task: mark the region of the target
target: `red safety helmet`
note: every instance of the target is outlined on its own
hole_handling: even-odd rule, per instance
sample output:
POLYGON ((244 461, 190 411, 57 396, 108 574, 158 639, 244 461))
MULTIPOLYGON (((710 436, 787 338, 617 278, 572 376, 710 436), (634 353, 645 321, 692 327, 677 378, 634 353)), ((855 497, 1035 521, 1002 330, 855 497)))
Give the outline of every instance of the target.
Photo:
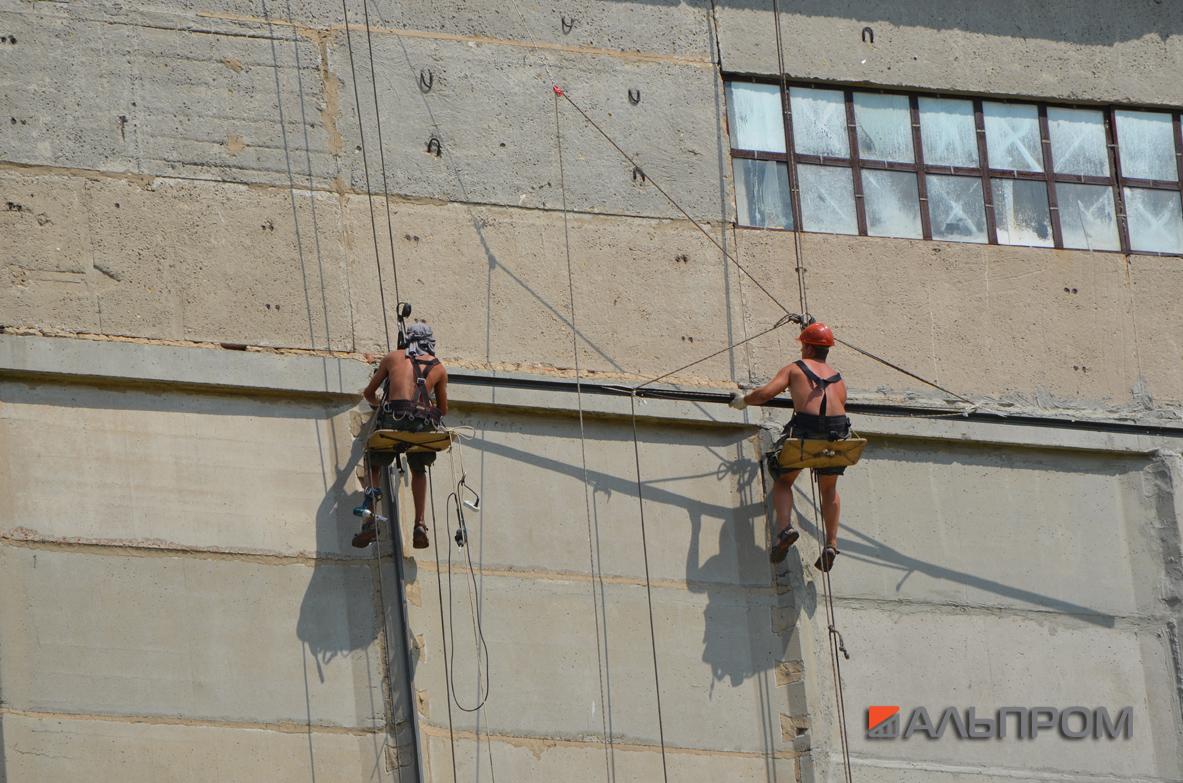
POLYGON ((823 347, 831 347, 835 345, 835 339, 831 329, 823 323, 816 322, 811 324, 800 332, 797 340, 804 344, 823 347))

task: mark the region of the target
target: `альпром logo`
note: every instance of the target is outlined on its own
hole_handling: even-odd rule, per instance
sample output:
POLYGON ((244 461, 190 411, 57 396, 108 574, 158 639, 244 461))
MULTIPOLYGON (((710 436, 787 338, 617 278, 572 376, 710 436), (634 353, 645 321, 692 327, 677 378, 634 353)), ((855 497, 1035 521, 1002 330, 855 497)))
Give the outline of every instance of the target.
POLYGON ((883 706, 874 705, 867 708, 866 738, 871 739, 890 739, 898 737, 900 729, 900 709, 899 705, 883 706))

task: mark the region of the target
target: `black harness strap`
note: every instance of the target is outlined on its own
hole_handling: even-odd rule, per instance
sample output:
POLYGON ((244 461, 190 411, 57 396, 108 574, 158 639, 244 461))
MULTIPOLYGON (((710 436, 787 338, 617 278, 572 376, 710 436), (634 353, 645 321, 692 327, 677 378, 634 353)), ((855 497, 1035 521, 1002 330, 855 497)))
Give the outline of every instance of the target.
POLYGON ((433 368, 441 363, 436 357, 430 360, 423 360, 416 357, 409 357, 412 362, 417 389, 415 401, 417 405, 429 410, 432 406, 431 398, 426 383, 427 378, 433 368))
POLYGON ((820 386, 822 391, 822 400, 820 408, 820 415, 824 417, 827 413, 827 392, 829 386, 842 380, 841 373, 836 373, 828 378, 822 378, 815 373, 802 359, 794 362, 805 374, 808 379, 816 386, 820 386))

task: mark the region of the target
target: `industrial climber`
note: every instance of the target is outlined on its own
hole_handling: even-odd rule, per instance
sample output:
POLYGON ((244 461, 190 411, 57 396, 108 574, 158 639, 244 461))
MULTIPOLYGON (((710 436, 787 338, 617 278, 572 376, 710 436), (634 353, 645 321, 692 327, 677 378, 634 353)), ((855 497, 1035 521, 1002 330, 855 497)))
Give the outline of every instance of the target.
MULTIPOLYGON (((841 375, 826 363, 829 350, 835 343, 832 330, 823 323, 814 322, 802 330, 797 338, 801 344, 801 359, 782 368, 767 384, 744 395, 732 393, 731 407, 742 410, 748 405, 763 405, 788 388, 792 398, 794 414, 765 460, 774 481, 772 493, 777 529, 770 553, 772 563, 782 562, 801 533, 792 525, 792 487, 801 470, 781 467, 777 457, 788 439, 837 440, 849 437, 851 424, 845 412, 847 389, 841 375)), ((826 543, 814 567, 829 572, 839 551, 837 545, 840 507, 837 480, 845 471, 844 467, 813 468, 821 495, 821 511, 824 522, 826 543)))
MULTIPOLYGON (((439 429, 448 409, 446 369, 435 355, 436 343, 431 327, 422 321, 410 325, 405 332, 406 347, 389 352, 380 362, 363 394, 372 408, 379 409, 377 428, 417 433, 439 429), (380 387, 384 390, 380 403, 376 393, 380 387)), ((427 548, 429 543, 427 526, 424 521, 427 487, 426 468, 435 462, 436 453, 429 451, 408 453, 407 457, 412 476, 411 483, 415 515, 413 542, 414 548, 427 548)), ((393 463, 396 453, 392 451, 372 453, 370 457, 369 486, 366 490, 366 502, 374 505, 381 496, 380 471, 393 463)), ((376 539, 374 517, 368 514, 360 531, 352 540, 353 547, 364 548, 376 539)))

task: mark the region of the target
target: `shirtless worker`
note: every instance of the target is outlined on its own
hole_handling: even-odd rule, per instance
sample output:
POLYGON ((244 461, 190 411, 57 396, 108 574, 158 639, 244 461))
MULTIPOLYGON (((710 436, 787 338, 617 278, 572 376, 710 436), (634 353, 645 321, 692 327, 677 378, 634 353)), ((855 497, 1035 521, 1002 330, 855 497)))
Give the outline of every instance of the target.
MULTIPOLYGON (((436 345, 431 327, 422 322, 415 322, 406 329, 406 348, 392 351, 382 358, 363 394, 372 408, 379 409, 377 428, 409 432, 423 432, 438 429, 442 418, 448 411, 446 370, 435 355, 436 345), (380 386, 383 390, 383 398, 380 404, 376 394, 380 386)), ((427 488, 426 468, 435 462, 435 451, 408 453, 415 518, 413 537, 413 548, 429 547, 428 531, 424 522, 427 488)), ((396 453, 392 452, 374 452, 370 456, 369 486, 366 490, 366 502, 373 504, 381 497, 380 480, 382 470, 393 463, 396 453)), ((352 540, 353 547, 364 548, 377 538, 372 516, 363 523, 362 529, 352 540)))
MULTIPOLYGON (((803 329, 797 339, 802 343, 801 359, 782 368, 769 383, 744 395, 733 393, 730 406, 741 411, 748 405, 763 405, 788 388, 792 398, 794 415, 765 459, 774 481, 772 494, 777 530, 770 553, 770 561, 780 563, 801 534, 792 525, 792 486, 801 471, 781 467, 777 458, 787 438, 834 440, 850 437, 851 422, 846 415, 847 388, 840 375, 826 363, 829 350, 836 343, 831 329, 823 323, 815 322, 803 329)), ((827 542, 814 567, 829 572, 839 551, 837 547, 840 507, 837 480, 845 471, 844 467, 813 468, 821 495, 821 508, 827 542)))

